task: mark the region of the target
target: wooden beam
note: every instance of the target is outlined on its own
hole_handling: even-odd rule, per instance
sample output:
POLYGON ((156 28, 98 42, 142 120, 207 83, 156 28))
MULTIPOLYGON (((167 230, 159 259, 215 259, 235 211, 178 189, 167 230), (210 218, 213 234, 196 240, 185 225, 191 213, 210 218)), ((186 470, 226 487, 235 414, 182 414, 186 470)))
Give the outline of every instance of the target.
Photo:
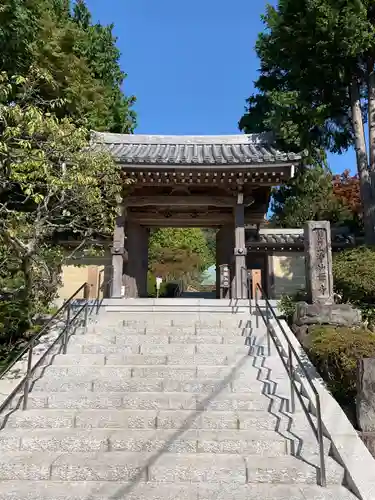
POLYGON ((219 214, 215 215, 211 214, 203 214, 196 217, 190 217, 186 214, 169 217, 160 214, 136 213, 132 213, 132 220, 133 220, 144 226, 177 227, 203 227, 220 226, 227 223, 233 222, 233 215, 229 213, 227 214, 219 214))
POLYGON ((172 196, 131 196, 126 199, 125 200, 126 205, 130 207, 155 206, 166 206, 170 207, 179 206, 185 206, 194 207, 198 206, 231 207, 235 207, 236 199, 232 197, 203 195, 201 196, 193 196, 186 195, 176 196, 170 195, 172 196))
MULTIPOLYGON (((154 179, 146 177, 135 176, 130 177, 135 182, 137 186, 153 187, 158 186, 203 186, 206 188, 216 188, 214 187, 228 188, 235 187, 235 179, 223 179, 217 178, 201 181, 198 179, 186 179, 180 181, 177 179, 171 181, 169 178, 162 178, 154 179)), ((251 186, 252 189, 256 187, 273 187, 283 183, 287 180, 282 177, 278 177, 274 179, 256 178, 248 179, 244 177, 244 185, 251 186)))

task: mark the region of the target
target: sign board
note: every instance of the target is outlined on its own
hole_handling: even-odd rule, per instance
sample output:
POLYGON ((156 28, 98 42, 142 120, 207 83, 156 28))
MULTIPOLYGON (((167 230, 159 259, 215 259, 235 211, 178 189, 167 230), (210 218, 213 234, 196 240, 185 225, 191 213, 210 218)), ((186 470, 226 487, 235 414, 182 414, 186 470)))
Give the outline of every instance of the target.
POLYGON ((262 286, 262 275, 261 270, 256 269, 252 269, 251 272, 252 293, 252 298, 258 297, 258 299, 262 299, 261 294, 259 289, 257 286, 258 284, 261 288, 262 286))
POLYGON ((159 293, 161 285, 161 284, 163 280, 161 277, 156 277, 156 297, 159 298, 159 293))
POLYGON ((230 274, 228 265, 221 265, 220 268, 220 287, 223 288, 229 288, 230 284, 230 274))

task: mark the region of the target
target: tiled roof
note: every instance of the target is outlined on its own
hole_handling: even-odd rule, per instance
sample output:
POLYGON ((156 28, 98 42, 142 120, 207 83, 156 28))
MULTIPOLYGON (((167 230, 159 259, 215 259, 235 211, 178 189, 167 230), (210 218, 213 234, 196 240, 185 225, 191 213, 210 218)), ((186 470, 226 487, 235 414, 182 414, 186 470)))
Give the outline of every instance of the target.
POLYGON ((301 160, 301 155, 282 152, 274 147, 272 137, 268 134, 235 135, 223 136, 174 136, 138 135, 103 133, 93 132, 91 141, 93 150, 107 150, 120 162, 124 164, 173 165, 189 165, 194 164, 198 165, 215 164, 231 165, 281 163, 293 162, 301 160))
MULTIPOLYGON (((268 245, 270 246, 274 245, 275 246, 288 245, 302 247, 304 246, 304 234, 303 229, 266 229, 264 230, 260 229, 259 233, 253 230, 246 230, 246 245, 249 246, 259 245, 264 246, 268 245)), ((331 237, 332 245, 355 245, 355 238, 346 232, 342 233, 338 233, 337 231, 332 231, 331 237)))

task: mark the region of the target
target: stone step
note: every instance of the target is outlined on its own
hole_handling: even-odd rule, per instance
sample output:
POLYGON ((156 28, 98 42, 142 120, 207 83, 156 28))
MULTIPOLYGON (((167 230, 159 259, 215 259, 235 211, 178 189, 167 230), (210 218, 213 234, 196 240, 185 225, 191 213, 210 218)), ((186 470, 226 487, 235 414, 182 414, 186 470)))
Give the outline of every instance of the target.
POLYGON ((136 345, 129 346, 129 345, 98 342, 90 344, 91 343, 69 343, 68 348, 69 354, 117 354, 137 354, 160 355, 170 355, 191 356, 195 354, 220 354, 225 356, 229 355, 252 353, 251 347, 244 344, 179 344, 175 343, 169 344, 161 344, 155 343, 136 345))
POLYGON ((163 335, 154 335, 136 334, 128 335, 125 333, 108 333, 101 335, 96 334, 76 335, 72 335, 69 340, 69 345, 82 345, 93 344, 112 345, 110 344, 135 346, 153 344, 225 344, 249 345, 250 337, 245 336, 227 335, 211 335, 207 336, 197 335, 188 335, 184 334, 180 335, 173 335, 169 334, 163 335))
MULTIPOLYGON (((130 317, 123 314, 117 317, 115 321, 120 322, 123 326, 134 327, 141 325, 161 327, 166 326, 182 327, 195 326, 202 328, 217 328, 229 326, 244 327, 253 319, 250 317, 243 318, 235 315, 223 316, 218 317, 214 314, 210 315, 210 314, 203 315, 199 314, 186 315, 159 315, 153 314, 149 315, 145 314, 137 318, 128 318, 130 317)), ((106 319, 103 318, 102 323, 109 324, 107 318, 112 318, 114 321, 114 315, 108 315, 106 319)))
POLYGON ((245 317, 249 317, 249 309, 248 305, 240 305, 236 306, 235 304, 226 306, 214 305, 184 305, 182 306, 177 302, 166 305, 141 305, 131 304, 118 307, 112 306, 108 306, 105 308, 106 312, 123 313, 128 315, 132 314, 136 315, 153 314, 167 315, 172 314, 190 315, 198 312, 203 315, 210 314, 227 316, 228 315, 242 315, 245 317))
POLYGON ((134 430, 92 429, 88 430, 80 429, 67 429, 39 430, 22 429, 10 431, 4 430, 0 433, 0 452, 26 451, 39 452, 47 451, 54 452, 86 452, 103 451, 148 452, 154 451, 180 453, 213 453, 242 454, 276 456, 282 456, 288 453, 290 446, 290 440, 272 431, 249 431, 229 430, 212 431, 208 430, 188 431, 181 433, 174 430, 134 430))
POLYGON ((112 334, 121 335, 125 335, 168 336, 176 337, 185 336, 245 336, 250 332, 250 325, 242 327, 238 327, 237 325, 231 325, 226 327, 206 328, 192 325, 187 327, 169 326, 164 326, 160 327, 151 325, 141 325, 136 328, 119 325, 112 327, 107 327, 95 325, 89 327, 87 332, 82 331, 76 334, 77 336, 94 335, 105 337, 112 334))
POLYGON ((248 356, 255 367, 264 368, 285 372, 279 357, 272 356, 263 359, 261 356, 236 354, 227 357, 225 354, 199 354, 188 356, 181 356, 174 354, 168 355, 158 354, 160 355, 126 354, 111 354, 107 355, 103 354, 59 354, 54 357, 53 362, 53 366, 89 365, 93 366, 108 365, 130 365, 134 366, 139 365, 177 365, 200 366, 223 366, 234 365, 238 363, 248 356))
MULTIPOLYGON (((290 456, 266 457, 248 455, 244 457, 238 455, 222 454, 211 455, 207 454, 179 454, 169 453, 158 455, 151 453, 132 453, 122 452, 90 453, 15 452, 0 454, 0 480, 41 480, 64 481, 117 481, 179 483, 234 483, 238 484, 255 483, 289 483, 316 484, 318 471, 317 467, 290 456)), ((327 459, 327 484, 341 484, 343 477, 343 469, 331 459, 327 459)))
POLYGON ((112 354, 108 355, 100 354, 69 354, 63 355, 61 354, 54 357, 53 364, 66 366, 73 365, 125 365, 187 365, 191 366, 204 365, 210 365, 215 366, 233 364, 244 356, 238 356, 228 357, 224 355, 212 355, 208 354, 183 357, 176 355, 144 355, 140 354, 126 355, 120 355, 112 354))
POLYGON ((170 378, 176 380, 207 379, 226 379, 235 380, 246 377, 246 384, 255 383, 258 376, 262 379, 267 379, 276 382, 286 380, 288 376, 285 371, 280 370, 258 369, 251 364, 253 360, 249 357, 244 357, 237 365, 227 366, 191 366, 193 367, 169 365, 164 366, 156 365, 157 366, 150 365, 146 366, 138 365, 110 365, 100 366, 82 365, 66 366, 60 365, 56 366, 52 365, 45 369, 44 376, 45 379, 49 378, 60 379, 63 377, 81 377, 85 378, 90 377, 92 381, 101 378, 170 378))
POLYGON ((169 326, 182 328, 197 327, 204 329, 213 328, 236 327, 242 327, 246 326, 251 322, 251 318, 233 315, 225 316, 218 316, 214 314, 208 314, 204 315, 200 314, 182 315, 180 314, 176 315, 170 314, 166 315, 162 314, 144 314, 141 316, 122 314, 100 314, 95 320, 95 325, 107 327, 120 325, 129 328, 137 328, 152 327, 156 328, 171 327, 169 326))
POLYGON ((297 412, 292 416, 278 412, 272 413, 261 411, 223 411, 210 409, 206 411, 192 410, 153 410, 115 409, 107 410, 101 409, 75 410, 36 409, 11 413, 6 422, 6 429, 15 429, 20 428, 29 429, 74 428, 102 428, 117 429, 121 428, 144 429, 220 429, 243 430, 277 430, 281 432, 291 427, 299 432, 310 432, 310 428, 304 413, 297 412))
POLYGON ((289 397, 290 390, 288 378, 277 383, 270 381, 263 382, 257 381, 255 376, 250 378, 242 377, 233 378, 229 377, 222 379, 218 378, 206 379, 192 377, 188 380, 175 380, 167 378, 160 378, 130 377, 128 371, 122 379, 119 375, 119 370, 110 369, 107 373, 108 377, 95 377, 95 372, 83 377, 78 378, 74 376, 66 377, 59 377, 57 371, 55 378, 52 371, 34 382, 31 390, 47 392, 65 392, 78 391, 101 392, 167 392, 216 393, 247 392, 257 394, 260 398, 265 390, 274 392, 282 398, 289 397))
POLYGON ((43 408, 56 409, 136 409, 145 410, 188 409, 192 410, 204 408, 210 408, 214 410, 229 411, 267 411, 270 405, 270 401, 267 397, 263 398, 256 398, 250 393, 238 393, 219 395, 202 402, 202 395, 187 393, 182 394, 176 393, 134 393, 108 392, 100 393, 76 392, 72 393, 66 392, 47 394, 49 393, 32 391, 29 396, 28 403, 28 409, 39 409, 43 408))
POLYGON ((244 485, 228 484, 209 485, 199 484, 177 484, 151 483, 97 482, 74 482, 36 481, 2 481, 0 485, 0 500, 106 500, 110 499, 117 500, 123 499, 130 500, 287 500, 357 500, 345 487, 331 485, 327 488, 322 488, 314 485, 292 484, 248 484, 244 485))

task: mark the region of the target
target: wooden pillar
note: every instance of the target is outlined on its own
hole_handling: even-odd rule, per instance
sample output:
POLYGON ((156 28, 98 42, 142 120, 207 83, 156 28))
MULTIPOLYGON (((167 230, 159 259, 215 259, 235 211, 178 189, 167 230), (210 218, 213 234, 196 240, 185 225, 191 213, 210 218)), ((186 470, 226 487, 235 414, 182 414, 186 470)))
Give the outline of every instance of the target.
POLYGON ((268 298, 273 299, 277 298, 276 297, 275 292, 275 287, 274 266, 274 257, 272 252, 266 255, 266 261, 267 285, 266 291, 268 298))
MULTIPOLYGON (((227 264, 231 270, 233 258, 234 240, 234 227, 232 223, 232 225, 228 224, 220 228, 216 235, 216 298, 220 298, 220 264, 227 264)), ((231 291, 232 290, 228 289, 225 298, 229 298, 231 291)))
POLYGON ((244 202, 243 197, 243 193, 239 192, 237 198, 237 203, 234 210, 235 228, 235 241, 234 256, 235 260, 234 269, 233 292, 233 297, 238 299, 247 298, 248 293, 246 280, 247 278, 246 257, 245 232, 244 202))
POLYGON ((112 254, 112 267, 113 273, 112 277, 111 296, 113 298, 121 298, 122 281, 123 269, 124 245, 125 239, 125 223, 126 213, 125 208, 123 205, 121 208, 121 212, 116 219, 113 239, 112 254))
POLYGON ((128 260, 125 273, 125 296, 130 298, 143 297, 147 297, 147 282, 148 260, 148 249, 149 229, 134 221, 129 221, 127 228, 127 246, 128 260))

